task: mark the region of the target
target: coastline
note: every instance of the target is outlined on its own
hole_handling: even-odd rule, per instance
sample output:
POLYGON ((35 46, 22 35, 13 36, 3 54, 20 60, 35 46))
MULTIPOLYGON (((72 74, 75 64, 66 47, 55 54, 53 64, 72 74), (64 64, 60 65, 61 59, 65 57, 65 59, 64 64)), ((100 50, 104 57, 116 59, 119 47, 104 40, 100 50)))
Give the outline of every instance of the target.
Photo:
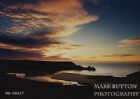
MULTIPOLYGON (((27 72, 20 72, 20 71, 13 73, 7 73, 10 71, 5 71, 0 73, 0 84, 1 98, 4 99, 8 99, 9 96, 10 98, 10 99, 15 99, 15 97, 20 97, 20 99, 29 99, 27 98, 34 99, 46 98, 53 99, 66 99, 66 98, 70 99, 74 98, 83 99, 89 99, 100 98, 105 95, 105 96, 109 97, 114 99, 114 96, 120 94, 118 93, 112 93, 116 91, 124 93, 127 92, 139 92, 140 90, 140 71, 138 72, 132 73, 128 75, 125 77, 117 77, 109 75, 110 76, 100 75, 87 75, 71 73, 65 73, 56 71, 52 73, 48 73, 47 71, 42 73, 42 67, 37 71, 38 68, 33 68, 29 68, 30 66, 27 64, 29 67, 25 69, 29 71, 27 72), (126 85, 127 86, 133 86, 135 83, 137 87, 133 88, 127 87, 126 88, 123 86, 122 88, 120 87, 117 88, 117 86, 126 85), (17 93, 15 92, 24 92, 23 96, 19 96, 12 94, 13 93, 17 93), (109 87, 112 85, 116 85, 116 87, 109 87), (9 93, 12 93, 8 95, 7 94, 9 93), (108 94, 111 96, 107 96, 108 94), (11 94, 12 96, 12 98, 11 98, 11 94), (40 72, 38 71, 41 70, 40 72), (38 72, 33 72, 36 71, 38 72)), ((63 68, 59 68, 58 66, 60 65, 57 65, 57 70, 63 71, 63 68)), ((140 96, 134 96, 133 99, 139 99, 140 96)), ((12 66, 8 62, 8 66, 12 66)), ((47 67, 53 66, 49 64, 47 67)), ((75 69, 76 67, 74 67, 74 66, 78 66, 72 64, 75 69)), ((35 63, 32 63, 31 67, 35 65, 32 65, 35 63)), ((127 98, 125 99, 129 99, 129 97, 125 96, 127 98)), ((21 69, 21 66, 17 67, 21 69)), ((50 67, 53 69, 53 68, 56 70, 54 67, 50 67)), ((117 99, 120 97, 122 96, 118 96, 117 99)), ((67 63, 64 65, 67 66, 67 63)), ((6 68, 6 69, 10 70, 7 68, 6 68)), ((71 66, 70 64, 69 67, 71 66)))

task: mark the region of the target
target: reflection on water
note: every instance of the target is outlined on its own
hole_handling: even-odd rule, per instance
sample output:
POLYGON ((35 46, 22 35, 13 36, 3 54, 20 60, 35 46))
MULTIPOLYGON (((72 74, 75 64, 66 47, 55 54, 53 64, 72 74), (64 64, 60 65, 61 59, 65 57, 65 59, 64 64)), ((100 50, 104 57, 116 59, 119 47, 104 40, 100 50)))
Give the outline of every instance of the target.
MULTIPOLYGON (((67 76, 67 80, 71 76, 66 73, 81 74, 80 78, 81 76, 82 78, 80 80, 84 79, 85 76, 83 75, 91 75, 95 76, 93 75, 109 76, 123 77, 131 73, 135 72, 140 71, 140 65, 138 64, 95 64, 97 65, 93 64, 95 65, 90 65, 96 68, 96 71, 90 71, 86 70, 78 71, 73 70, 61 71, 54 74, 54 75, 61 74, 65 73, 65 79, 67 76)), ((19 78, 33 80, 45 82, 58 83, 60 83, 64 85, 81 85, 79 84, 75 81, 73 81, 59 80, 62 78, 58 79, 52 78, 51 79, 52 75, 42 75, 30 76, 23 73, 9 73, 7 74, 14 75, 19 78)))
POLYGON ((69 81, 61 80, 53 79, 48 75, 44 75, 44 76, 30 77, 26 77, 26 79, 34 80, 43 82, 47 82, 56 83, 60 83, 64 85, 80 85, 76 82, 69 81))
POLYGON ((76 85, 80 86, 81 85, 77 83, 79 82, 70 81, 60 80, 56 79, 52 79, 51 76, 51 75, 37 76, 28 76, 24 73, 6 73, 9 75, 13 75, 17 77, 17 78, 26 79, 38 81, 43 82, 57 83, 64 85, 76 85))

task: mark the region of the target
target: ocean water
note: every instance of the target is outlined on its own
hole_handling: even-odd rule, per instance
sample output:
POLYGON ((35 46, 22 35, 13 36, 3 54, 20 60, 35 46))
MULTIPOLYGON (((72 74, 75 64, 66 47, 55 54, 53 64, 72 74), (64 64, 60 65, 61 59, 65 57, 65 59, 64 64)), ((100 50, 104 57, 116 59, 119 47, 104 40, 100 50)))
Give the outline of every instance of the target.
POLYGON ((139 71, 140 71, 140 64, 133 63, 127 64, 116 64, 106 63, 102 64, 104 63, 101 64, 97 63, 99 64, 85 64, 82 66, 89 66, 89 65, 96 68, 96 71, 90 71, 86 70, 80 71, 72 71, 74 70, 68 71, 61 71, 64 72, 71 73, 75 73, 87 75, 96 75, 111 76, 120 77, 124 77, 129 74, 132 73, 139 71))

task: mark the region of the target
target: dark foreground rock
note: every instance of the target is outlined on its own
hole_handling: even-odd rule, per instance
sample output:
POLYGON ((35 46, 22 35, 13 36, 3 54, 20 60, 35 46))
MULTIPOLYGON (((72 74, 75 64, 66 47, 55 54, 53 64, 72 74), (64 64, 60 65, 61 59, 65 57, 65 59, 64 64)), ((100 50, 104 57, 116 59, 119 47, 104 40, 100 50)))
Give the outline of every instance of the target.
POLYGON ((133 73, 127 75, 127 78, 140 78, 140 71, 133 73))
POLYGON ((125 77, 121 77, 107 76, 102 76, 98 75, 94 76, 89 76, 88 78, 92 79, 96 81, 96 83, 136 83, 140 84, 140 71, 137 72, 133 73, 132 73, 128 75, 125 77))

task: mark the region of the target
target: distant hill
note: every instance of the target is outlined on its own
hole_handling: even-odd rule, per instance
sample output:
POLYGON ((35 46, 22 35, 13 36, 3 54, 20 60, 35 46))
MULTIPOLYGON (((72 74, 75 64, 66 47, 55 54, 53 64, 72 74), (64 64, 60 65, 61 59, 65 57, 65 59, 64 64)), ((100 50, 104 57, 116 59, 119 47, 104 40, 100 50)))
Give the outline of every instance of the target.
POLYGON ((62 62, 56 61, 58 62, 54 61, 40 61, 24 60, 0 60, 0 73, 10 73, 8 72, 12 73, 15 72, 30 73, 52 73, 63 70, 82 70, 87 69, 83 67, 72 62, 62 62))

